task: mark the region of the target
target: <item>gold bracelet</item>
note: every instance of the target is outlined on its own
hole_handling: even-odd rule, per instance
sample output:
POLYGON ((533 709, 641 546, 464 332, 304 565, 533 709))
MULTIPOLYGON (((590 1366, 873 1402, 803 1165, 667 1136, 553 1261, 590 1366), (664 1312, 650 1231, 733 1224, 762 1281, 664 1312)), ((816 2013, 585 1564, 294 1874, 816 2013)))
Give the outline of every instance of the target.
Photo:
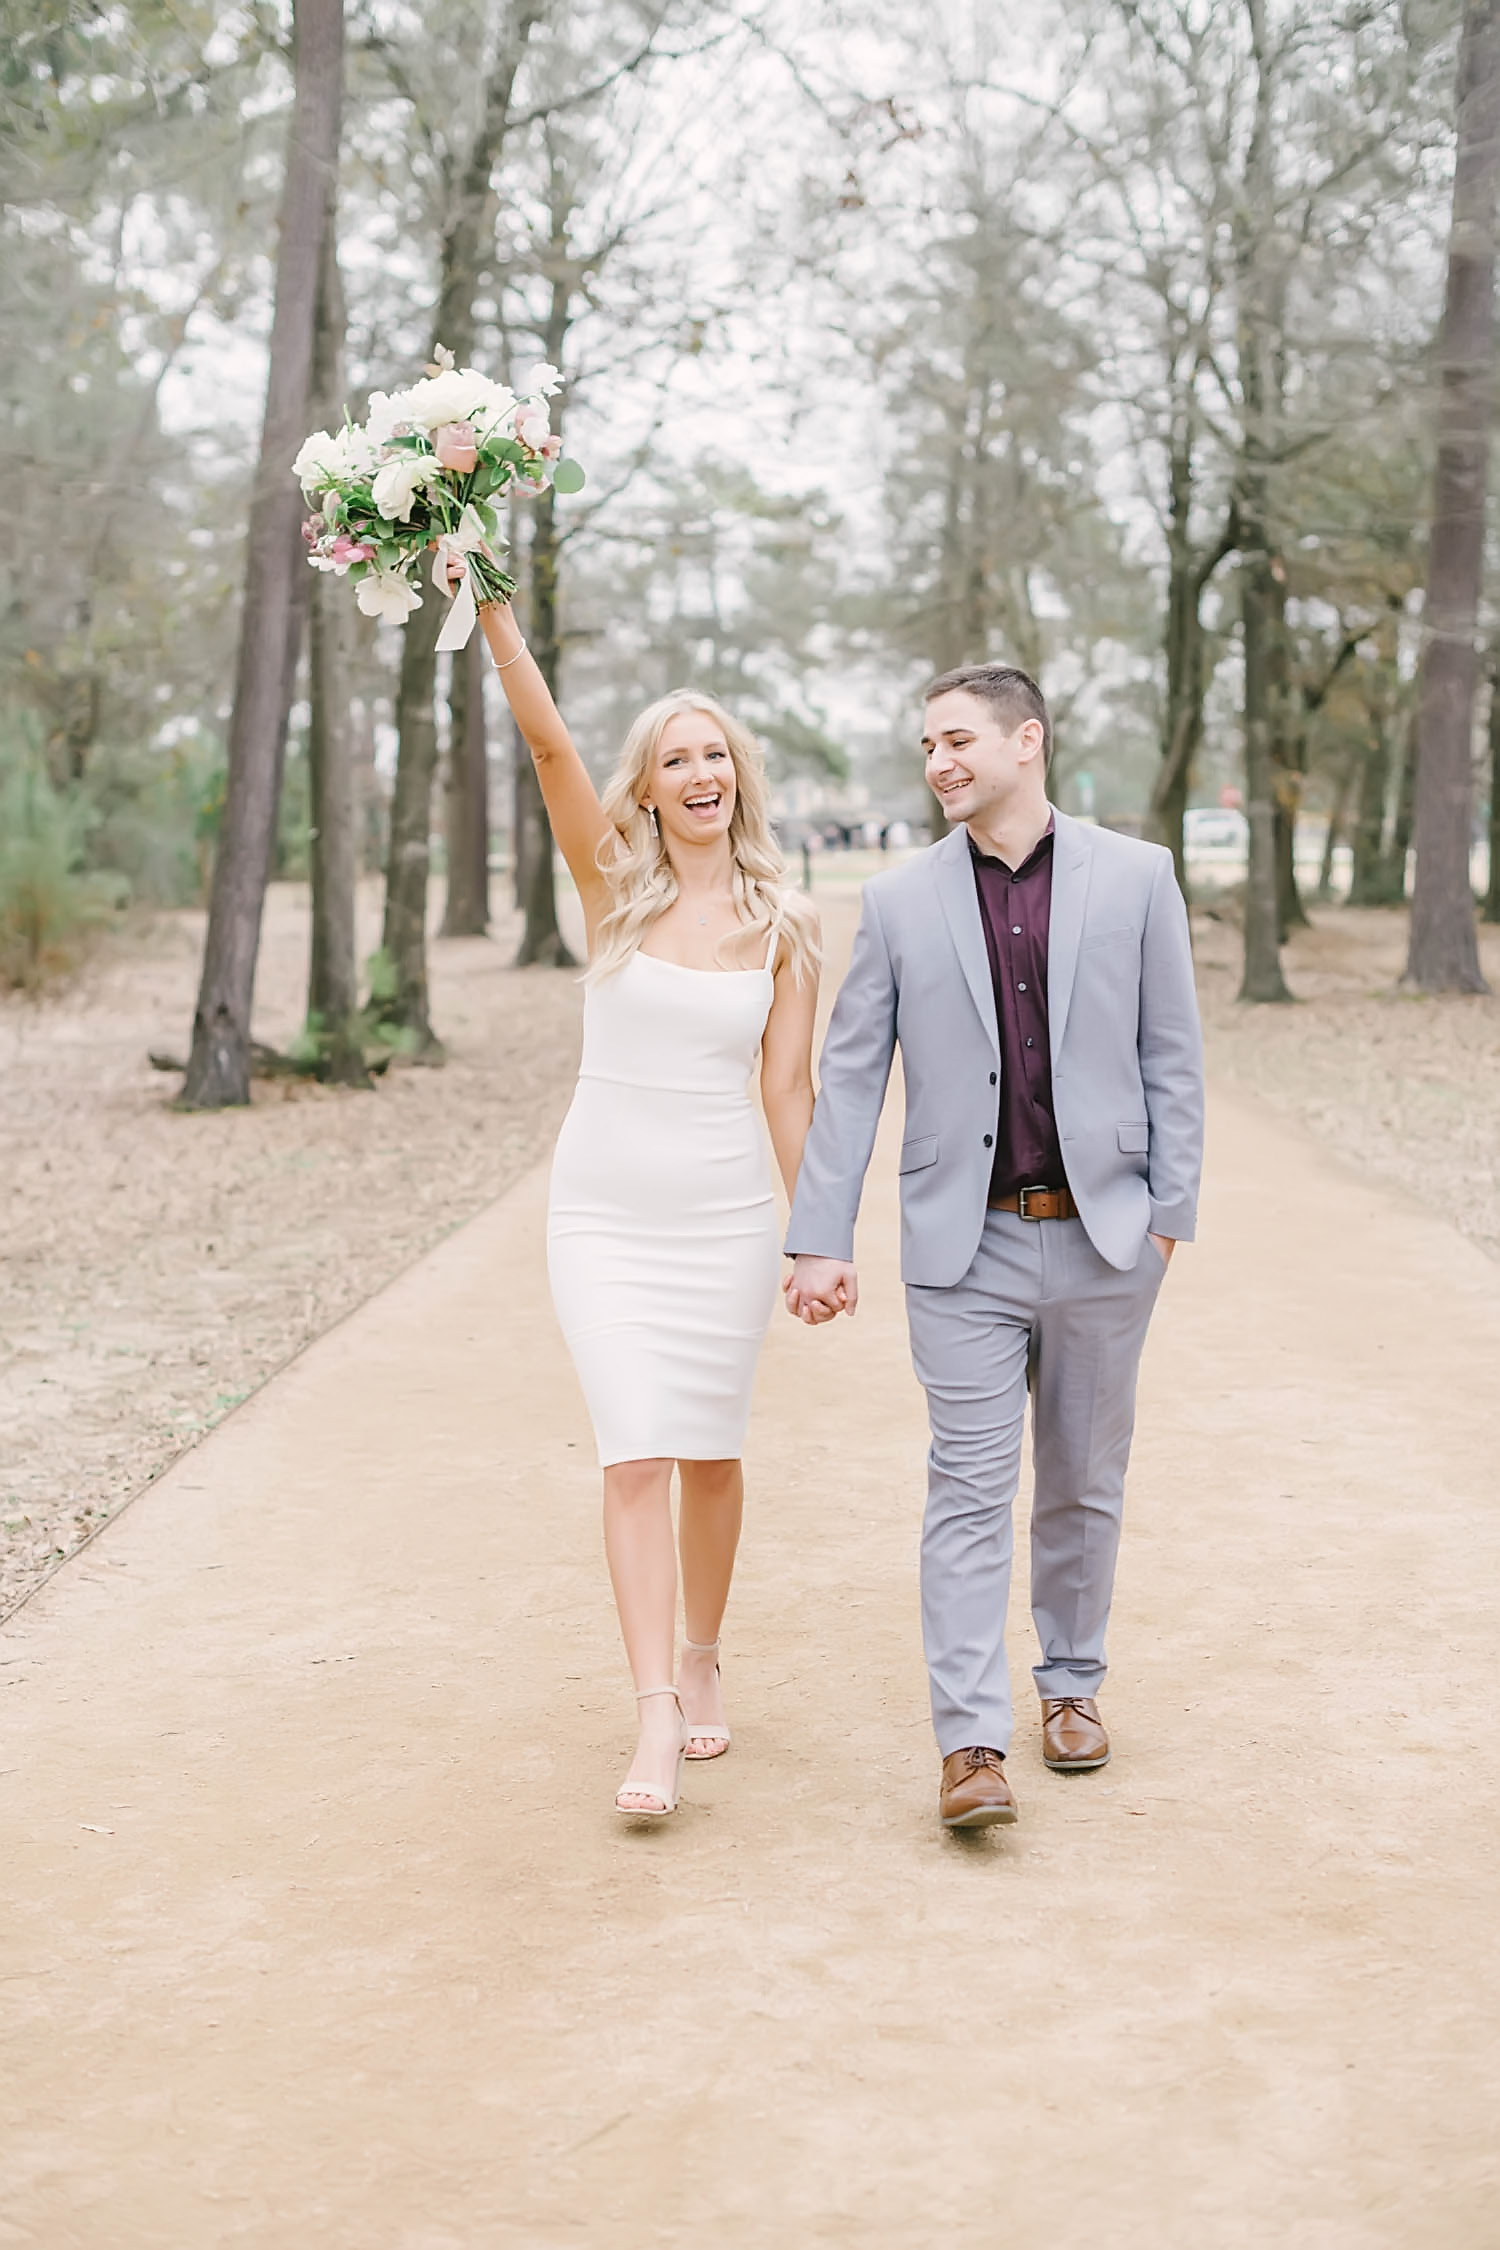
POLYGON ((520 659, 527 651, 527 643, 523 637, 520 649, 510 658, 503 661, 496 660, 494 668, 497 672, 510 666, 520 659))

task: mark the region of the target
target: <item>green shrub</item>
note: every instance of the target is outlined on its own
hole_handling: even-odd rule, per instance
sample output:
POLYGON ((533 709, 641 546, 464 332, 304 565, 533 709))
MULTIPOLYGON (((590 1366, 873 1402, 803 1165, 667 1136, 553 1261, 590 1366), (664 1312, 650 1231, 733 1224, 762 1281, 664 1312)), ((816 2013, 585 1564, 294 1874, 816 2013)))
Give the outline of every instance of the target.
POLYGON ((223 802, 224 766, 221 746, 209 736, 192 735, 166 748, 147 751, 100 746, 91 757, 80 791, 92 814, 87 843, 88 866, 124 877, 134 903, 168 907, 197 904, 205 900, 223 802))
POLYGON ((120 874, 88 867, 88 845, 94 815, 76 793, 59 791, 52 783, 40 752, 29 741, 11 749, 0 747, 0 984, 34 990, 52 973, 70 966, 86 934, 117 913, 129 890, 120 874))

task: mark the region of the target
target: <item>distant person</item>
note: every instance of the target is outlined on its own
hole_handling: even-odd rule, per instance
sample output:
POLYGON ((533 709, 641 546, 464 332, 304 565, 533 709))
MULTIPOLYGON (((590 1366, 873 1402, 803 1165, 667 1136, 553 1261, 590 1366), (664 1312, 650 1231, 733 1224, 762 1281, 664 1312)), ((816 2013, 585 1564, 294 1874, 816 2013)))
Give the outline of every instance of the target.
POLYGON ((534 761, 553 832, 579 891, 590 951, 580 1077, 554 1156, 547 1227, 554 1303, 588 1402, 602 1467, 605 1547, 639 1707, 638 1746, 614 1804, 627 1817, 665 1817, 678 1805, 683 1758, 716 1758, 729 1747, 717 1652, 742 1519, 742 1454, 756 1364, 779 1284, 779 1230, 764 1142, 747 1087, 756 1059, 769 1135, 788 1195, 794 1191, 812 1108, 811 1043, 818 985, 819 935, 814 907, 791 883, 771 836, 763 763, 752 737, 711 698, 685 689, 651 704, 632 725, 602 802, 507 605, 487 605, 480 616, 507 698, 534 761), (680 1668, 674 1669, 678 1548, 686 1632, 680 1668), (680 1536, 674 1548, 670 1495, 674 1460, 680 1476, 680 1536))
POLYGON ((922 1617, 941 1770, 939 1816, 952 1829, 1013 1822, 1017 1805, 1005 1769, 1013 1715, 1004 1640, 1028 1367, 1033 1389, 1032 1605, 1045 1765, 1067 1775, 1100 1768, 1111 1754, 1099 1707, 1140 1350, 1175 1243, 1193 1237, 1204 1120, 1201 1047, 1186 910, 1165 849, 1070 820, 1047 802, 1051 723, 1038 685, 1015 667, 982 664, 944 674, 927 691, 923 747, 927 780, 953 829, 938 845, 867 882, 853 956, 822 1047, 820 1091, 787 1234, 789 1310, 814 1324, 857 1306, 853 1229, 896 1046, 902 1049, 907 1114, 900 1157, 903 1265, 913 1359, 928 1400, 932 1444, 922 1550, 922 1617))

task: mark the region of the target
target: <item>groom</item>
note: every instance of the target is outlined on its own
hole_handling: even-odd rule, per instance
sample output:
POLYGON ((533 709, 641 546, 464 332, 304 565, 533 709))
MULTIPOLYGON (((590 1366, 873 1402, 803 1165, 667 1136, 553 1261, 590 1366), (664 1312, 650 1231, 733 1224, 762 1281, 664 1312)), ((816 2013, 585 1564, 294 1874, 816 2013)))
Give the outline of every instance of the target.
POLYGON ((1013 1822, 1017 1807, 1003 1766, 1013 1720, 1004 1637, 1025 1398, 1033 1394, 1032 1601, 1045 1764, 1067 1774, 1102 1767, 1110 1747, 1098 1710, 1140 1351, 1175 1242, 1193 1238, 1202 1141, 1202 1061, 1187 917, 1168 852, 1058 814, 1045 794, 1052 729, 1036 682, 1013 666, 981 665, 946 673, 926 691, 925 776, 953 829, 937 846, 867 884, 852 958, 821 1053, 821 1088, 790 1215, 788 1309, 813 1324, 857 1305, 853 1229, 896 1044, 903 1054, 906 1114, 900 1157, 903 1265, 913 1360, 928 1397, 931 1443, 921 1568, 924 1638, 941 1766, 940 1819, 954 1829, 1013 1822))

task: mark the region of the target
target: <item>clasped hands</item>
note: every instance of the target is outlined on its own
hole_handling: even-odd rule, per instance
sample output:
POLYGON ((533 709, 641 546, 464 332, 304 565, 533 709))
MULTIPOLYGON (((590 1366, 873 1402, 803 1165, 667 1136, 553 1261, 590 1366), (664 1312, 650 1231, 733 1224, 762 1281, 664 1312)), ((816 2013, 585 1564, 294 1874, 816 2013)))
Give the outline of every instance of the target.
POLYGON ((831 1321, 841 1310, 853 1316, 857 1308, 858 1290, 856 1269, 852 1263, 827 1256, 799 1254, 783 1284, 787 1311, 808 1325, 818 1325, 831 1321))
MULTIPOLYGON (((799 1254, 782 1285, 787 1311, 807 1325, 820 1325, 832 1320, 842 1311, 854 1316, 858 1301, 857 1271, 853 1263, 825 1256, 799 1254)), ((1177 1243, 1171 1238, 1152 1233, 1149 1237, 1165 1265, 1169 1265, 1177 1243)))

